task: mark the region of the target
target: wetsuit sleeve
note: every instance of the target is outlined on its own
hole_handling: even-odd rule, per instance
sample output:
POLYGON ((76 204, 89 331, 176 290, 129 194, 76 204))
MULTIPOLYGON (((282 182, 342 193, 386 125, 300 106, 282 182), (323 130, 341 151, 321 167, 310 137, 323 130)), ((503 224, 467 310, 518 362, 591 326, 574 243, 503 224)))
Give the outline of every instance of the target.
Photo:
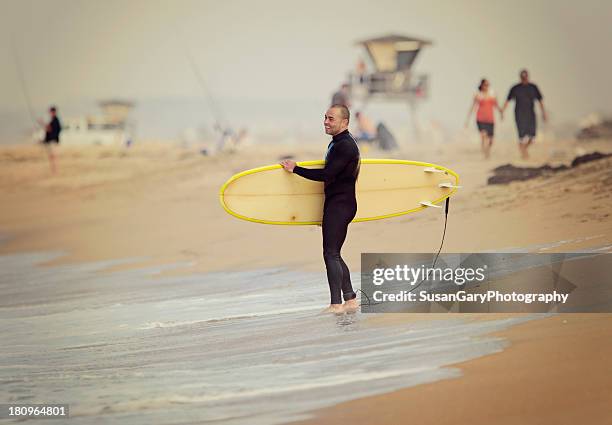
POLYGON ((310 169, 301 167, 296 165, 294 168, 293 173, 310 180, 319 181, 324 181, 324 169, 310 169))
POLYGON ((328 183, 332 182, 342 171, 351 160, 350 152, 345 148, 344 143, 339 145, 334 146, 330 153, 327 161, 323 169, 307 169, 296 165, 293 172, 307 179, 317 181, 322 181, 328 183))

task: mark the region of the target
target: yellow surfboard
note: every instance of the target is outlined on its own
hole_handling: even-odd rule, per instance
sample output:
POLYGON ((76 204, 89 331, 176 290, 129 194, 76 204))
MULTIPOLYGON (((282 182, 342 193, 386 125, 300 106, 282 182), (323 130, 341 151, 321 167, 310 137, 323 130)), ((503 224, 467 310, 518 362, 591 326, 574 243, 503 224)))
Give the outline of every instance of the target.
MULTIPOLYGON (((434 164, 406 160, 386 159, 362 159, 360 172, 356 187, 356 193, 358 209, 354 222, 359 222, 389 218, 415 212, 430 207, 438 207, 459 188, 459 177, 453 170, 434 164)), ((238 218, 249 221, 266 224, 287 225, 312 225, 321 224, 323 211, 324 195, 324 187, 322 182, 315 182, 285 171, 277 164, 248 170, 232 176, 220 189, 220 201, 225 211, 238 218)), ((324 160, 297 162, 300 166, 310 168, 323 168, 324 160)))

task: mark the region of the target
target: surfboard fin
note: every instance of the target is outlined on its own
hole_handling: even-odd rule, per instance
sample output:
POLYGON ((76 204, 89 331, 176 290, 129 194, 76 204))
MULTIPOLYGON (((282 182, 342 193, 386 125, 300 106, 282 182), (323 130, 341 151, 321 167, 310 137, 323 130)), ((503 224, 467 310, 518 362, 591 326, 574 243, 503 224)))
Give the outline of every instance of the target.
POLYGON ((463 187, 459 185, 454 185, 450 182, 444 182, 437 185, 441 188, 454 188, 458 189, 463 187))
POLYGON ((432 167, 428 167, 424 169, 424 172, 429 173, 446 173, 446 171, 444 170, 439 169, 432 167))
POLYGON ((441 206, 437 205, 434 204, 429 201, 420 201, 420 204, 423 206, 437 208, 442 208, 441 206))

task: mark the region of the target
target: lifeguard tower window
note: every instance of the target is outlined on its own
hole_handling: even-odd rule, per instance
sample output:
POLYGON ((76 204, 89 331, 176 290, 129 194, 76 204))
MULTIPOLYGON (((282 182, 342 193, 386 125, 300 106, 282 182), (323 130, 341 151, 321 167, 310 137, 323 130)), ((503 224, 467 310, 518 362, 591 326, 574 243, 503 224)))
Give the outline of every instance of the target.
POLYGON ((397 54, 397 70, 405 70, 410 69, 418 53, 418 50, 412 50, 410 51, 399 51, 397 54))

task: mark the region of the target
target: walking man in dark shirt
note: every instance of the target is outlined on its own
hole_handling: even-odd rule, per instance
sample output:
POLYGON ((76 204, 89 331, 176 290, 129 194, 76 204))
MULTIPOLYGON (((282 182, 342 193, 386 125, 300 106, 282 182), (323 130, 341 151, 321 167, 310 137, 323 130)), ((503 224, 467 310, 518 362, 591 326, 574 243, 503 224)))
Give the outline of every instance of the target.
POLYGON ((536 133, 536 117, 534 109, 534 101, 537 100, 540 106, 543 120, 547 122, 547 115, 544 107, 542 94, 537 86, 529 81, 528 71, 524 69, 520 73, 520 83, 513 86, 510 90, 505 103, 502 109, 502 114, 511 100, 515 100, 515 117, 519 139, 519 150, 523 159, 528 159, 528 147, 533 143, 536 133))
POLYGON ((55 106, 50 106, 49 113, 51 118, 48 125, 41 121, 40 123, 45 129, 45 137, 42 142, 46 149, 51 169, 52 174, 57 173, 56 158, 56 150, 59 140, 61 129, 61 125, 57 115, 57 111, 55 106))
POLYGON ((322 225, 323 247, 323 255, 326 267, 331 299, 330 306, 324 311, 336 313, 341 313, 347 311, 355 311, 358 307, 355 293, 352 288, 349 269, 340 254, 341 249, 346 237, 348 225, 356 215, 357 207, 355 192, 355 187, 360 167, 360 153, 355 140, 348 130, 350 115, 348 108, 344 105, 335 104, 328 109, 325 115, 324 125, 326 134, 331 135, 332 139, 328 147, 325 159, 325 165, 323 169, 310 169, 297 166, 293 160, 285 160, 280 163, 286 171, 295 173, 302 177, 312 180, 324 182, 325 198, 322 225), (344 306, 341 299, 345 301, 344 306))

